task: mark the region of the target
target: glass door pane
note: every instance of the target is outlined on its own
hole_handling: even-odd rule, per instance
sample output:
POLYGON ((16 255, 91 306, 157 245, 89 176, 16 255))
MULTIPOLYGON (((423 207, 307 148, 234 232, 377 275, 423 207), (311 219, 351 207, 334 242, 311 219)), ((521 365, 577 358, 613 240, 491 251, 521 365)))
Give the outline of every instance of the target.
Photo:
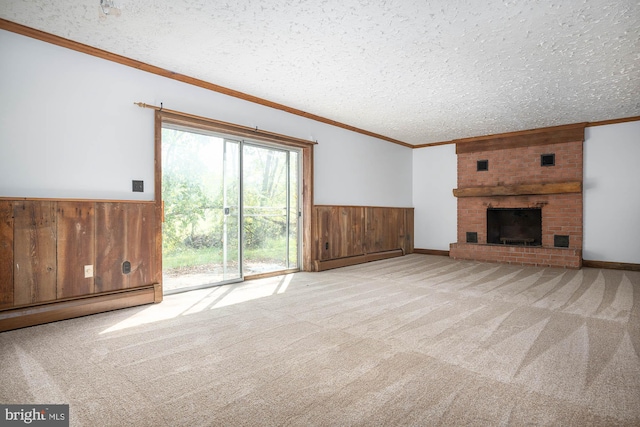
POLYGON ((245 275, 250 275, 281 270, 289 268, 289 250, 288 246, 289 236, 289 209, 288 190, 289 172, 288 151, 262 146, 252 145, 245 143, 243 150, 243 269, 245 275))
POLYGON ((162 128, 162 195, 164 203, 163 246, 163 289, 168 293, 242 279, 238 239, 239 219, 240 169, 239 142, 230 142, 218 137, 184 129, 162 128))
POLYGON ((224 199, 223 204, 224 208, 223 213, 224 217, 223 224, 223 274, 225 282, 242 276, 242 269, 240 245, 240 231, 241 203, 240 196, 241 192, 240 171, 240 151, 241 143, 237 141, 225 139, 224 170, 224 199))

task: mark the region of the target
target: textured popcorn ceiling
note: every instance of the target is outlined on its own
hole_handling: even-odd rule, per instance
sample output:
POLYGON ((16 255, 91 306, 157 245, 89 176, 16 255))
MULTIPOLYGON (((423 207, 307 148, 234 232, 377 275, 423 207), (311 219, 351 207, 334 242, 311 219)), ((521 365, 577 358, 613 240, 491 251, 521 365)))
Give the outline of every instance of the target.
POLYGON ((578 122, 597 121, 640 115, 640 2, 633 0, 439 0, 236 0, 222 1, 192 0, 115 0, 118 9, 106 16, 101 12, 98 0, 1 0, 0 17, 102 49, 413 144, 418 144, 578 122))

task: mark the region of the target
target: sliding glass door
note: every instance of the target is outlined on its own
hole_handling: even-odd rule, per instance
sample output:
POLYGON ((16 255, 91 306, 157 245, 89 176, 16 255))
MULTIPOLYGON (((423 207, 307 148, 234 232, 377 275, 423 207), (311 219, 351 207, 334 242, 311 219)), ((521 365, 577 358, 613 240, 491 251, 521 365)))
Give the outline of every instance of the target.
POLYGON ((181 291, 242 280, 244 276, 299 268, 299 151, 292 150, 243 141, 194 129, 175 126, 163 126, 161 139, 162 153, 162 194, 164 210, 163 237, 163 288, 166 293, 181 291))
POLYGON ((299 216, 298 195, 298 152, 246 143, 243 147, 243 237, 244 271, 246 275, 259 274, 267 272, 298 268, 298 220, 299 216))
POLYGON ((166 292, 194 288, 213 283, 224 283, 241 279, 240 246, 240 142, 177 128, 162 128, 162 193, 164 205, 163 242, 163 287, 166 292))

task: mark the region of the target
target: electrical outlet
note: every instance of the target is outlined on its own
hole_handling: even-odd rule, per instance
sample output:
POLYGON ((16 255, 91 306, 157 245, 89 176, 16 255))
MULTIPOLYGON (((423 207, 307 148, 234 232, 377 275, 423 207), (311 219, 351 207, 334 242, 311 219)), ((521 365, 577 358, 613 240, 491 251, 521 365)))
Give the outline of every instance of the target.
POLYGON ((84 277, 87 278, 92 278, 94 273, 93 272, 93 265, 85 265, 84 268, 84 277))

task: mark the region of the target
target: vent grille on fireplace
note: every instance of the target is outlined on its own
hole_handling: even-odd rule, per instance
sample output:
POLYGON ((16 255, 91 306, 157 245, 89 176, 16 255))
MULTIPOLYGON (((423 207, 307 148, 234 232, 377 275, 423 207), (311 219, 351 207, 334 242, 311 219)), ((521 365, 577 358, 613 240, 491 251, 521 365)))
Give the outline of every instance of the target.
POLYGON ((559 247, 568 248, 569 246, 569 236, 567 235, 554 235, 554 247, 559 247))
POLYGON ((541 166, 555 166, 555 154, 551 153, 552 154, 542 154, 541 157, 541 166))

